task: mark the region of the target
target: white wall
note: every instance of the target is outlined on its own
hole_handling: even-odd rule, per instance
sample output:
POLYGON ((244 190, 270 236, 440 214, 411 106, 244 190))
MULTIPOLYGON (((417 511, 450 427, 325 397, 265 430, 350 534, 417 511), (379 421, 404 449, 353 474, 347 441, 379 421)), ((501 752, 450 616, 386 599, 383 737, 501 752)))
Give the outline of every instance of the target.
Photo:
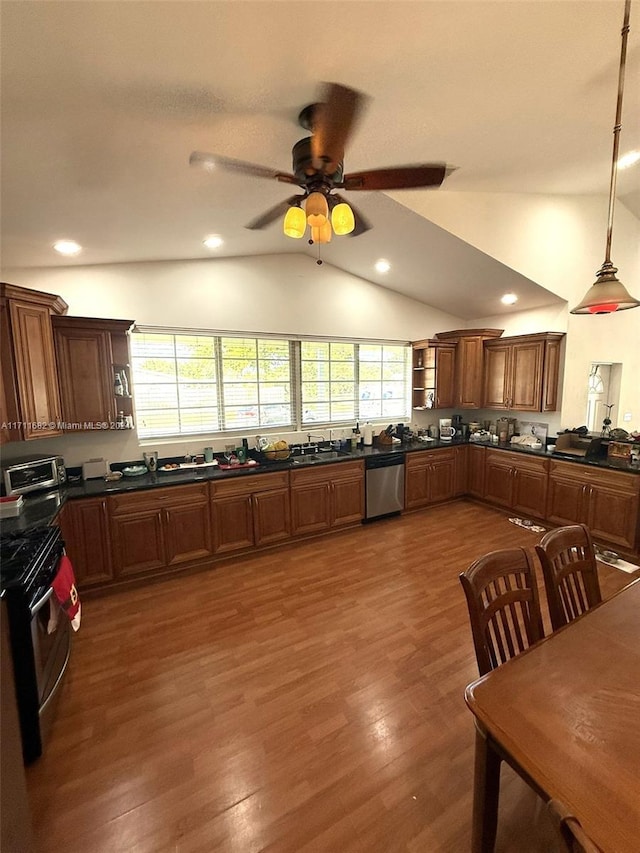
MULTIPOLYGON (((533 195, 446 192, 430 193, 406 192, 393 198, 567 300, 569 308, 578 303, 595 280, 595 274, 604 259, 608 207, 606 198, 601 196, 570 197, 533 195)), ((480 317, 466 327, 499 326, 509 335, 535 331, 567 331, 566 352, 560 421, 566 427, 584 424, 587 400, 586 379, 593 361, 622 363, 620 405, 612 414, 612 420, 626 429, 640 430, 640 308, 600 316, 571 315, 567 309, 511 315, 508 320, 480 317), (624 412, 631 412, 631 422, 621 420, 624 412)), ((612 260, 619 270, 618 277, 635 298, 640 298, 640 222, 619 201, 616 206, 612 246, 612 260)))
MULTIPOLYGON (((14 284, 61 295, 69 305, 69 315, 129 319, 143 325, 184 328, 383 339, 406 341, 431 337, 435 332, 463 326, 463 320, 323 264, 320 268, 313 259, 301 255, 281 255, 243 258, 105 265, 42 269, 6 269, 2 278, 14 284)), ((192 440, 139 442, 135 432, 73 434, 59 438, 9 444, 2 448, 2 457, 7 461, 20 455, 59 452, 72 467, 92 457, 103 457, 111 461, 130 461, 140 459, 144 448, 157 448, 162 456, 179 455, 211 445, 222 451, 225 439, 200 436, 192 440)), ((282 433, 285 438, 303 437, 282 433)))

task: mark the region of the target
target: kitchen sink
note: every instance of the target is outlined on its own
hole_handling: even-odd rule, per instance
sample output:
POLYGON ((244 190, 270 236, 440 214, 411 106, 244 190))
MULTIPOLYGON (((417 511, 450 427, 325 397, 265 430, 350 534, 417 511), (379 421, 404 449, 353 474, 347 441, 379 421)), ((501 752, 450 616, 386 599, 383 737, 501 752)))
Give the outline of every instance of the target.
POLYGON ((294 457, 290 460, 294 465, 301 465, 310 464, 342 458, 349 455, 348 453, 334 450, 318 450, 318 451, 294 457))

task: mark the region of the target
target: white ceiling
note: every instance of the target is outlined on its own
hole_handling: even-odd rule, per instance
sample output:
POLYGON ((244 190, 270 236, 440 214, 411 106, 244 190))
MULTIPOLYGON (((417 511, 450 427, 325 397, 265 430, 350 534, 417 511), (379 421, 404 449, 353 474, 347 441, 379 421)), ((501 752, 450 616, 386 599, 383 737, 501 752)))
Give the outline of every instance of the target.
MULTIPOLYGON (((71 1, 2 0, 2 249, 5 268, 210 257, 200 240, 213 232, 226 239, 217 257, 315 251, 311 246, 283 236, 279 222, 258 233, 242 226, 291 194, 291 186, 221 171, 211 175, 188 167, 189 153, 196 148, 290 172, 292 145, 307 133, 296 122, 300 109, 317 98, 319 81, 336 81, 368 94, 369 105, 346 149, 345 172, 441 160, 458 167, 439 191, 584 194, 608 192, 623 0, 505 0, 324 1, 232 0, 71 1), (76 239, 86 250, 73 262, 55 255, 49 246, 60 236, 76 239)), ((474 249, 381 193, 352 193, 348 195, 375 227, 357 238, 336 238, 321 251, 326 262, 462 317, 479 317, 497 313, 495 298, 509 288, 521 294, 517 309, 540 306, 556 299, 549 292, 474 249), (382 255, 394 264, 386 279, 373 272, 372 263, 382 255)), ((633 0, 620 150, 640 149, 640 2, 633 0)), ((640 166, 618 175, 618 198, 640 217, 640 166)))

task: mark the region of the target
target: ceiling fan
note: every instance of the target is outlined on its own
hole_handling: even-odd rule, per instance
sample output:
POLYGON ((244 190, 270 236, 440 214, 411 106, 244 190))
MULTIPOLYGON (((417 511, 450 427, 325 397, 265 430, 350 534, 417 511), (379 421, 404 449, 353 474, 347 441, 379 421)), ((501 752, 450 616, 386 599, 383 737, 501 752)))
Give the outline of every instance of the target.
POLYGON ((222 156, 195 151, 190 156, 190 164, 212 170, 218 168, 299 186, 303 192, 290 197, 251 221, 246 227, 253 230, 262 229, 284 215, 284 231, 288 236, 302 238, 308 224, 311 229, 311 242, 328 243, 332 233, 358 235, 372 228, 364 216, 347 203, 335 190, 358 191, 379 191, 440 186, 445 178, 454 169, 442 163, 435 163, 393 167, 343 174, 344 151, 367 97, 355 90, 335 83, 324 84, 321 101, 305 107, 298 116, 298 123, 313 134, 298 141, 292 148, 292 174, 222 156))

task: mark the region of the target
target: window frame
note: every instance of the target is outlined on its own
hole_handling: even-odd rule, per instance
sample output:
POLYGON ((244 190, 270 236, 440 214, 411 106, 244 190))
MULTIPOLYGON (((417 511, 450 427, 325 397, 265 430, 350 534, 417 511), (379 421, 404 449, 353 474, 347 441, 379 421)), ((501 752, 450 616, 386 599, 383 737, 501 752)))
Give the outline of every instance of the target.
MULTIPOLYGON (((345 428, 354 421, 385 421, 396 418, 403 420, 410 418, 412 409, 411 386, 411 343, 407 341, 377 339, 347 338, 310 335, 306 336, 269 333, 157 327, 136 325, 131 333, 132 343, 136 334, 173 336, 175 353, 175 338, 182 336, 205 337, 213 339, 216 390, 218 419, 216 428, 210 430, 168 433, 148 433, 140 436, 142 441, 181 440, 193 438, 199 435, 243 435, 252 430, 270 433, 277 432, 298 432, 311 429, 345 428), (240 427, 226 427, 222 371, 222 340, 232 338, 256 341, 276 340, 288 343, 289 359, 289 402, 281 405, 288 405, 291 419, 289 423, 248 425, 240 427), (353 400, 354 416, 339 420, 305 420, 303 414, 302 343, 346 344, 354 346, 354 396, 353 400), (370 416, 361 416, 360 381, 360 363, 359 355, 361 346, 382 346, 380 364, 384 370, 384 347, 404 348, 403 382, 405 414, 370 416)), ((131 346, 132 388, 136 425, 144 416, 144 412, 139 412, 136 403, 136 382, 133 361, 136 356, 131 346)), ((179 378, 176 370, 177 407, 180 413, 179 378)), ((258 387, 258 418, 260 418, 260 386, 259 374, 256 380, 258 387)), ((327 362, 331 371, 331 358, 327 362)), ((385 381, 381 374, 380 384, 385 381)))

